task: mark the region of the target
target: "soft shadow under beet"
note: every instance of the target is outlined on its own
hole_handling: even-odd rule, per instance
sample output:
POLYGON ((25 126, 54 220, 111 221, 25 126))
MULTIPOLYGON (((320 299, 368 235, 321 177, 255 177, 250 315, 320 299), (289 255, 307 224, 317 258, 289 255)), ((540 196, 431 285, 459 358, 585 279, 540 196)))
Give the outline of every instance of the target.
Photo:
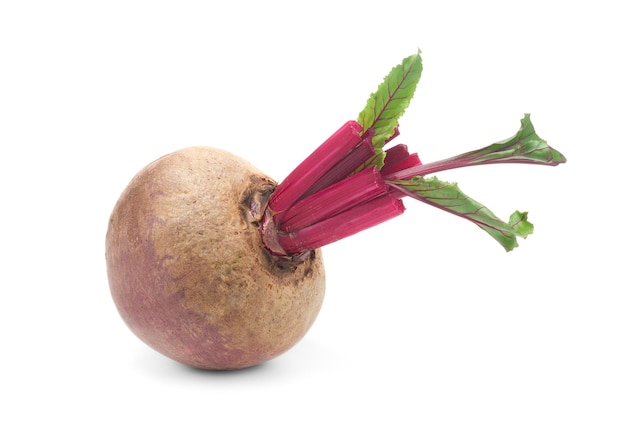
POLYGON ((194 375, 202 375, 219 377, 220 378, 230 376, 249 376, 261 373, 265 373, 272 366, 270 361, 242 369, 226 370, 209 370, 192 367, 177 363, 174 363, 177 369, 180 369, 182 373, 194 375))
POLYGON ((208 370, 192 367, 179 363, 156 352, 145 348, 140 348, 135 353, 135 363, 136 367, 146 373, 163 378, 174 379, 187 376, 200 377, 207 380, 214 379, 240 379, 244 377, 260 376, 269 372, 275 369, 275 364, 271 361, 247 368, 235 370, 208 370))

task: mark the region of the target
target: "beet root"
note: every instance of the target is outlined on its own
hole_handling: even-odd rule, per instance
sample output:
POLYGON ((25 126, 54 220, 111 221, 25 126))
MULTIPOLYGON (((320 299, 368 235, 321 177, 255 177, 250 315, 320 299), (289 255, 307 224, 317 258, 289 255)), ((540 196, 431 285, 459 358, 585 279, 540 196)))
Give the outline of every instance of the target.
POLYGON ((298 261, 289 262, 270 255, 263 246, 257 226, 268 197, 276 183, 245 161, 224 151, 206 147, 193 147, 169 154, 148 165, 135 176, 122 194, 112 212, 106 236, 106 261, 111 294, 121 317, 136 336, 159 352, 183 364, 203 369, 237 369, 256 365, 280 355, 298 342, 311 327, 321 308, 325 285, 324 269, 320 250, 311 251, 298 261))

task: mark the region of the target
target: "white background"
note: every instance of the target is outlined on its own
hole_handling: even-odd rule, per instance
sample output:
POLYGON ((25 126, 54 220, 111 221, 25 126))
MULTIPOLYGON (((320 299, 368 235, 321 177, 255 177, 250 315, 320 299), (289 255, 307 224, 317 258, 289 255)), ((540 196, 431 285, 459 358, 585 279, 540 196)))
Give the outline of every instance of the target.
POLYGON ((626 309, 624 283, 623 181, 625 102, 624 25, 617 1, 481 1, 228 2, 227 1, 2 2, 0 9, 0 292, 0 443, 10 445, 53 444, 272 444, 527 445, 626 445, 626 309), (429 162, 513 136, 524 112, 530 112, 538 133, 568 157, 568 164, 559 167, 493 166, 440 173, 504 218, 515 209, 528 210, 536 232, 510 254, 472 224, 422 204, 408 203, 404 216, 324 249, 328 279, 325 305, 309 335, 288 353, 259 367, 232 373, 201 372, 177 364, 150 350, 130 333, 112 305, 105 273, 104 238, 108 217, 119 194, 139 168, 161 155, 190 145, 214 145, 241 155, 278 180, 346 120, 354 119, 389 68, 419 48, 423 51, 424 72, 411 107, 401 121, 400 139, 429 162))

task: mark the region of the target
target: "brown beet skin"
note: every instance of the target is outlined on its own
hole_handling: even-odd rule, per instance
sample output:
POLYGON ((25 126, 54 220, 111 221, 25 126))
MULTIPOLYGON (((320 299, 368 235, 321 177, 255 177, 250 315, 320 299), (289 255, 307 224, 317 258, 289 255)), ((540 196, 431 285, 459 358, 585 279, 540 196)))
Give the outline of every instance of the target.
POLYGON ((203 369, 237 369, 256 365, 280 355, 300 340, 312 325, 321 307, 324 295, 324 270, 320 251, 313 251, 300 263, 279 262, 264 249, 257 226, 264 199, 276 183, 245 161, 224 151, 206 147, 192 147, 164 156, 147 166, 136 175, 121 195, 112 213, 106 237, 106 261, 111 294, 121 316, 130 329, 149 346, 178 362, 203 369))

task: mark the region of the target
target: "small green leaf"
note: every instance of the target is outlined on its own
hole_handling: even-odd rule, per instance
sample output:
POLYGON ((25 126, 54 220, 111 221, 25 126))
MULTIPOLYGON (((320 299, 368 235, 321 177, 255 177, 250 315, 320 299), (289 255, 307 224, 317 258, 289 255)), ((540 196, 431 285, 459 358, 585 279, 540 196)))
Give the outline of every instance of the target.
POLYGON ((504 163, 531 164, 553 166, 566 162, 565 156, 547 144, 547 142, 538 136, 530 120, 530 115, 526 114, 521 121, 521 127, 514 136, 504 141, 492 144, 484 148, 468 152, 442 160, 420 165, 386 176, 386 180, 394 180, 409 179, 416 176, 425 176, 437 172, 464 167, 491 164, 504 163))
POLYGON ((515 211, 509 218, 509 225, 514 228, 515 228, 519 235, 524 238, 533 233, 534 229, 534 225, 527 220, 528 212, 515 211))
POLYGON ((411 197, 471 221, 495 238, 508 252, 518 246, 517 237, 524 237, 532 233, 533 225, 527 221, 527 213, 518 211, 513 214, 508 223, 504 222, 483 205, 463 193, 458 187, 456 183, 450 183, 440 180, 436 177, 425 178, 421 177, 415 177, 409 180, 397 180, 387 182, 392 186, 398 188, 411 197))
POLYGON ((455 157, 449 160, 457 160, 461 159, 465 160, 466 166, 483 164, 502 163, 528 163, 533 164, 556 165, 567 162, 565 156, 553 148, 549 146, 546 141, 538 136, 530 119, 530 114, 525 114, 521 121, 521 127, 515 135, 507 140, 493 144, 487 147, 477 150, 455 157))
POLYGON ((377 153, 381 153, 386 141, 394 134, 394 130, 398 125, 398 121, 408 106, 413 96, 422 71, 422 61, 420 52, 407 57, 398 65, 393 68, 378 87, 377 91, 371 94, 368 99, 365 107, 358 116, 358 121, 364 132, 371 128, 373 132, 372 142, 377 153))

